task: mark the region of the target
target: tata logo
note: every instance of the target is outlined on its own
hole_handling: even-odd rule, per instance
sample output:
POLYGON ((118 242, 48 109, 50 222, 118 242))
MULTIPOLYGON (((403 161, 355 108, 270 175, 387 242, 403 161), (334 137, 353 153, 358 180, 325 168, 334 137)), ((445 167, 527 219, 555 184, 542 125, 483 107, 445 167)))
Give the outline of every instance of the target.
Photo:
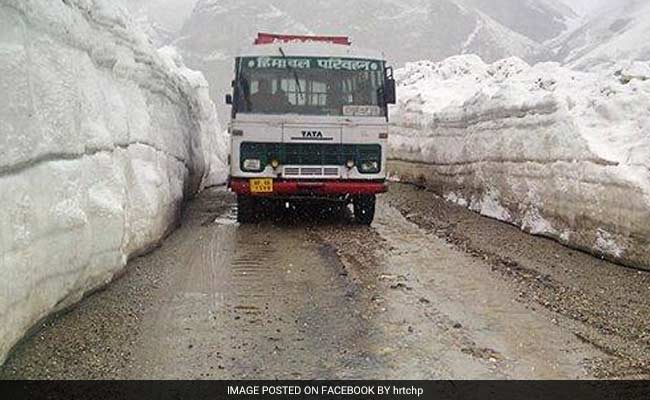
POLYGON ((303 130, 302 132, 302 136, 303 138, 320 139, 324 139, 324 135, 323 135, 322 131, 307 131, 303 130))
POLYGON ((292 140, 301 140, 322 141, 332 141, 335 139, 332 137, 328 137, 324 136, 323 132, 318 130, 302 130, 301 132, 301 136, 299 137, 292 137, 292 140))

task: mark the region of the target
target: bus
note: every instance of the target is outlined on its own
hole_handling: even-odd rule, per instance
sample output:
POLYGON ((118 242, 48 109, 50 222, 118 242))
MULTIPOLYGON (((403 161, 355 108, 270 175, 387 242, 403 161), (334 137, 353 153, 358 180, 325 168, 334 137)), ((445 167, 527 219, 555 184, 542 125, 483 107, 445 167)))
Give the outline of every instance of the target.
POLYGON ((256 220, 262 204, 271 199, 284 201, 328 199, 353 205, 354 220, 359 224, 370 225, 374 219, 376 196, 387 191, 388 104, 395 104, 396 94, 393 71, 381 53, 357 48, 345 36, 310 36, 267 34, 261 33, 250 48, 235 58, 235 78, 232 82, 233 92, 226 96, 226 103, 231 106, 231 118, 228 128, 231 139, 228 187, 237 195, 237 218, 240 223, 250 223, 256 220))

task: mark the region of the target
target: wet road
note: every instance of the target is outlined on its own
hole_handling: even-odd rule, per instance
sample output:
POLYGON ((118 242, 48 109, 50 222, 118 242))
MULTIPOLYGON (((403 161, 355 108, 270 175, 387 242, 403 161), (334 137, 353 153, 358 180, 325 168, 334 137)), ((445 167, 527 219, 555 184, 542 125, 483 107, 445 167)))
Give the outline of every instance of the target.
MULTIPOLYGON (((103 291, 84 300, 80 306, 48 322, 39 332, 19 346, 0 373, 2 377, 71 378, 176 378, 199 379, 242 378, 400 378, 423 379, 469 378, 591 378, 615 368, 606 362, 623 357, 577 334, 573 320, 522 298, 522 287, 498 273, 489 258, 459 245, 430 227, 414 223, 401 197, 418 195, 401 189, 380 199, 376 221, 371 228, 354 225, 347 210, 317 213, 310 209, 277 211, 258 225, 240 226, 234 222, 233 196, 221 190, 210 190, 189 205, 182 226, 156 251, 131 263, 127 274, 103 291)), ((640 367, 620 372, 619 376, 643 376, 644 370, 640 367)))

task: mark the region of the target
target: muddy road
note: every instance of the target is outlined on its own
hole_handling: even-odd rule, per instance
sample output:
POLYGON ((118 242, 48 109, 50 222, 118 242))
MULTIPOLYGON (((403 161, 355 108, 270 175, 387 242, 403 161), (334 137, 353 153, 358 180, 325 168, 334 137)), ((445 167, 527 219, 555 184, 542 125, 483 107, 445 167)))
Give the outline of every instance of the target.
POLYGON ((650 295, 650 274, 607 263, 541 238, 530 237, 510 226, 489 220, 438 199, 430 193, 406 185, 393 185, 390 193, 379 198, 376 222, 370 228, 354 225, 348 210, 315 211, 311 208, 275 211, 259 224, 243 226, 234 223, 234 196, 222 190, 209 190, 188 205, 182 226, 151 254, 131 261, 126 274, 103 290, 85 299, 80 305, 50 320, 17 347, 0 372, 1 378, 150 378, 220 379, 225 378, 333 378, 487 379, 510 378, 650 378, 650 295))

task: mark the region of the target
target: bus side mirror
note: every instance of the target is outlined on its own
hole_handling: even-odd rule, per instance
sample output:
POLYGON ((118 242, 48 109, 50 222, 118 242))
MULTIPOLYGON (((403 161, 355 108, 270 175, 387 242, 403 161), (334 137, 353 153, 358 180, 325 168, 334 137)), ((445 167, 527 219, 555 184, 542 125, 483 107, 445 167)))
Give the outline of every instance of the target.
POLYGON ((233 96, 231 94, 227 94, 225 97, 225 101, 227 105, 232 105, 233 103, 233 96))
POLYGON ((386 79, 384 93, 384 99, 386 104, 396 104, 396 84, 395 80, 391 77, 386 79))
POLYGON ((384 100, 386 104, 396 104, 396 84, 393 73, 393 68, 388 66, 385 70, 384 100))

